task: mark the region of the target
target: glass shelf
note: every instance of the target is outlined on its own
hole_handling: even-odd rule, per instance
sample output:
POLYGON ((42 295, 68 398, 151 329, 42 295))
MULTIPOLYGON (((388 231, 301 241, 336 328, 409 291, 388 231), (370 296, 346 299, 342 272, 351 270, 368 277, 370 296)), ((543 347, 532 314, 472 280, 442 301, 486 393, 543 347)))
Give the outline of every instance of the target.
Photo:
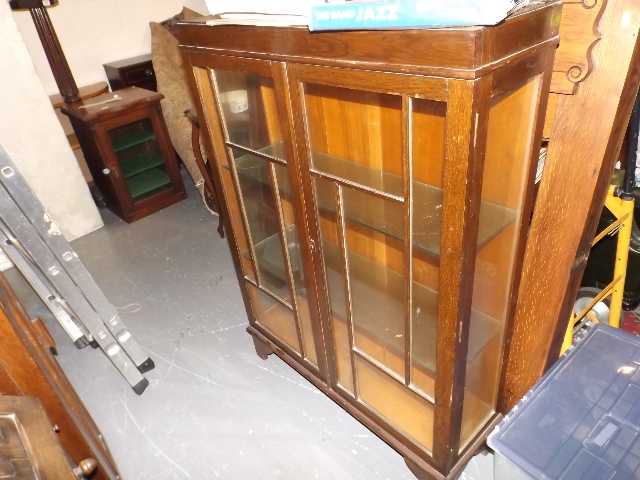
MULTIPOLYGON (((257 243, 254 247, 254 251, 257 257, 257 261, 262 267, 261 271, 265 271, 277 278, 286 279, 285 263, 282 252, 281 242, 277 234, 257 243)), ((295 224, 285 229, 291 264, 291 269, 295 279, 303 281, 302 266, 299 255, 295 224)))
POLYGON ((125 178, 130 178, 138 174, 164 164, 164 159, 160 153, 153 151, 145 151, 128 158, 120 160, 121 168, 125 178))
POLYGON ((139 144, 156 139, 156 136, 154 132, 145 130, 137 130, 132 132, 112 137, 111 140, 112 146, 115 152, 118 152, 139 144))
POLYGON ((153 168, 126 179, 126 183, 130 193, 134 199, 140 196, 167 185, 171 184, 171 179, 167 173, 157 168, 153 168))
MULTIPOLYGON (((385 345, 394 348, 400 355, 404 355, 405 346, 404 329, 404 303, 390 301, 389 296, 384 296, 384 301, 375 301, 381 296, 377 293, 383 289, 404 289, 404 277, 397 273, 350 251, 349 262, 352 296, 371 299, 368 305, 369 314, 360 316, 356 323, 356 327, 385 345), (377 284, 376 279, 385 278, 387 283, 383 286, 377 284)), ((421 306, 420 326, 414 315, 413 322, 413 345, 435 345, 437 334, 437 306, 438 293, 414 281, 413 286, 413 307, 421 306)), ((471 363, 484 347, 502 328, 502 323, 476 310, 471 310, 471 317, 467 363, 471 363)), ((340 264, 340 254, 337 246, 329 242, 323 242, 326 276, 329 283, 337 282, 337 288, 342 288, 343 277, 340 264)), ((421 367, 435 373, 435 348, 415 351, 413 358, 421 367)), ((344 297, 332 298, 334 311, 343 311, 347 306, 334 304, 336 300, 344 300, 344 297)))
MULTIPOLYGON (((285 268, 285 263, 282 252, 282 248, 279 234, 275 234, 254 245, 254 250, 259 268, 258 270, 264 275, 269 275, 269 290, 280 298, 290 298, 289 286, 285 268)), ((304 284, 304 278, 301 258, 297 241, 296 230, 295 225, 291 225, 285 229, 291 264, 291 268, 295 284, 304 284)), ((250 254, 248 250, 244 250, 241 255, 250 260, 250 254)))
MULTIPOLYGON (((396 351, 399 356, 404 356, 405 345, 404 330, 404 303, 389 301, 389 297, 380 294, 382 290, 397 289, 402 291, 404 287, 404 277, 397 273, 350 251, 349 262, 352 296, 371 299, 368 305, 369 314, 361 315, 356 324, 356 329, 379 343, 396 351), (376 279, 386 279, 386 285, 377 284, 376 279)), ((413 288, 413 298, 414 310, 419 307, 421 311, 419 323, 415 316, 413 322, 413 345, 434 345, 437 334, 437 301, 438 293, 414 281, 413 288)), ((471 315, 467 363, 471 363, 493 337, 502 330, 502 323, 476 310, 472 310, 471 315)), ((274 235, 256 245, 257 260, 267 273, 284 280, 281 243, 278 235, 274 235)), ((330 292, 334 284, 336 289, 343 289, 343 279, 339 248, 330 242, 323 242, 326 276, 330 292)), ((430 372, 435 372, 435 348, 415 351, 413 358, 420 367, 430 372)), ((294 272, 299 273, 301 269, 296 267, 299 257, 298 247, 295 241, 295 225, 287 228, 287 237, 293 239, 288 243, 294 272)), ((333 312, 346 311, 344 296, 331 299, 333 312)), ((337 318, 341 321, 346 322, 346 318, 337 318)), ((248 251, 242 254, 249 257, 248 251)))
MULTIPOLYGON (((413 182, 414 228, 414 247, 436 257, 440 257, 442 200, 442 189, 418 182, 413 182)), ((379 190, 393 191, 398 188, 402 191, 402 177, 384 172, 318 152, 312 152, 312 160, 316 170, 379 190)), ((368 195, 368 203, 350 200, 349 197, 358 193, 349 188, 343 189, 344 203, 350 207, 344 210, 347 219, 373 229, 402 241, 404 237, 404 219, 387 210, 384 204, 389 201, 368 195)), ((480 249, 516 219, 516 214, 514 210, 487 202, 481 202, 478 238, 478 249, 480 249)), ((235 160, 238 173, 264 183, 268 182, 268 176, 260 166, 264 159, 248 154, 235 160)), ((316 192, 320 209, 334 213, 335 197, 333 189, 322 189, 316 192)), ((279 143, 258 151, 271 156, 280 157, 283 144, 279 143)), ((288 193, 288 186, 279 183, 278 187, 288 193)), ((225 163, 224 168, 230 168, 225 163)))

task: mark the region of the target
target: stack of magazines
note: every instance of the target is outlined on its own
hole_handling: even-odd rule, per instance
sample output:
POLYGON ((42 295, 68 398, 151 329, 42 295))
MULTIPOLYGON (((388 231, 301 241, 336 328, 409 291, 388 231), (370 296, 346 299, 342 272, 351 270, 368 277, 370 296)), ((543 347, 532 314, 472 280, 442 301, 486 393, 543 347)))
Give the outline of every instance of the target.
POLYGON ((308 26, 310 30, 340 30, 403 29, 453 27, 479 25, 494 25, 500 22, 513 12, 535 3, 544 3, 549 0, 330 0, 282 0, 263 4, 255 11, 257 0, 207 0, 207 4, 214 17, 208 20, 207 24, 211 26, 221 25, 308 26), (242 5, 249 5, 248 11, 243 11, 242 5))
POLYGON ((502 21, 511 13, 533 3, 542 3, 546 0, 370 0, 366 1, 346 1, 312 6, 308 24, 310 30, 349 30, 425 28, 482 25, 494 25, 502 21))

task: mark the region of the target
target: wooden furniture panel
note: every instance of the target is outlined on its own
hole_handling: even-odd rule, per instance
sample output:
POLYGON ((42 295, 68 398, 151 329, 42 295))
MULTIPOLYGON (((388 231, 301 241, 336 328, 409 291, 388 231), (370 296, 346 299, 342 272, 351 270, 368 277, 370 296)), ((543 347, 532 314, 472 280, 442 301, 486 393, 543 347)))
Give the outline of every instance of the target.
MULTIPOLYGON (((79 88, 77 96, 82 100, 87 100, 102 94, 108 92, 109 86, 105 81, 84 86, 79 88)), ((54 94, 49 96, 50 101, 54 109, 61 108, 65 103, 64 97, 60 94, 54 94)))
POLYGON ((20 396, 1 396, 0 401, 0 437, 3 441, 0 445, 0 477, 5 478, 14 478, 18 480, 77 480, 76 476, 47 418, 40 402, 35 398, 20 396))
POLYGON ((537 142, 541 135, 558 29, 560 1, 522 11, 497 27, 392 32, 309 32, 302 28, 211 26, 186 21, 176 27, 193 86, 218 189, 230 234, 229 238, 258 356, 278 355, 402 453, 411 469, 421 478, 454 478, 500 417, 495 407, 505 336, 513 312, 530 211, 537 142), (393 38, 394 49, 379 50, 393 38), (399 46, 413 44, 411 55, 399 46))
POLYGON ((592 50, 600 38, 597 28, 606 0, 564 0, 562 18, 560 26, 560 33, 561 41, 555 56, 551 87, 552 93, 572 94, 576 92, 577 85, 589 75, 593 68, 592 57, 592 50))
POLYGON ((593 68, 593 49, 601 37, 599 32, 598 25, 606 4, 608 0, 563 0, 563 11, 560 26, 560 33, 561 41, 555 56, 550 92, 549 103, 547 110, 543 138, 549 138, 558 102, 562 95, 576 93, 580 82, 584 80, 591 72, 593 68))
POLYGON ((518 401, 557 359, 600 214, 640 81, 640 43, 638 39, 640 28, 640 7, 636 2, 625 0, 611 0, 606 3, 602 17, 597 27, 602 38, 593 48, 592 72, 580 83, 576 94, 559 96, 552 127, 549 150, 532 222, 524 262, 522 279, 514 323, 514 328, 501 384, 500 410, 505 413, 518 401))
POLYGON ((441 77, 451 75, 470 79, 477 78, 491 69, 526 56, 526 50, 520 45, 531 45, 542 46, 554 44, 560 20, 560 12, 553 16, 535 18, 515 17, 497 33, 498 37, 494 38, 493 33, 481 27, 448 28, 444 30, 407 30, 400 36, 394 31, 323 32, 318 35, 310 35, 307 27, 295 27, 277 31, 270 27, 232 26, 221 28, 212 28, 205 25, 206 19, 180 23, 176 30, 181 46, 192 48, 194 53, 205 51, 242 57, 248 54, 252 57, 278 61, 295 58, 300 63, 331 66, 351 67, 357 62, 360 69, 404 73, 408 71, 441 77))
POLYGON ((103 64, 103 65, 112 92, 129 87, 137 87, 153 91, 157 91, 157 84, 152 62, 152 54, 147 54, 103 64))
POLYGON ((0 302, 2 306, 0 313, 0 395, 20 395, 36 397, 40 400, 51 423, 58 427, 57 435, 64 448, 76 465, 91 456, 98 462, 96 473, 90 478, 104 480, 117 480, 119 473, 98 429, 68 380, 56 361, 52 351, 56 348, 39 318, 31 321, 19 303, 3 276, 0 275, 0 302))

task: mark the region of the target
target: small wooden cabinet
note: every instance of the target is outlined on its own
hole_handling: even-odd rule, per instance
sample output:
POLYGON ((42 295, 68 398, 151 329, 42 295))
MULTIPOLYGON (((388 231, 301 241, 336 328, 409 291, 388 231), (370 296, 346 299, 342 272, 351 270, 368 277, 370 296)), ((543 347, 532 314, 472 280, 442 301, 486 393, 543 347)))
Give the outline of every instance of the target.
POLYGON ((127 222, 132 222, 184 199, 186 195, 175 153, 172 147, 160 108, 160 100, 165 97, 161 94, 130 86, 114 93, 100 95, 89 100, 66 104, 60 110, 69 117, 95 182, 106 199, 107 205, 127 222))
POLYGON ((157 91, 157 83, 155 73, 152 62, 152 54, 146 54, 138 56, 120 60, 103 65, 111 90, 114 91, 133 86, 153 91, 157 91))
POLYGON ((454 478, 500 418, 496 405, 505 342, 508 337, 531 207, 531 195, 560 17, 560 2, 552 2, 514 15, 499 26, 400 31, 313 32, 297 27, 210 26, 196 22, 178 24, 177 33, 194 88, 200 118, 205 119, 217 190, 222 194, 229 237, 257 351, 262 357, 276 353, 400 452, 416 475, 426 478, 454 478))

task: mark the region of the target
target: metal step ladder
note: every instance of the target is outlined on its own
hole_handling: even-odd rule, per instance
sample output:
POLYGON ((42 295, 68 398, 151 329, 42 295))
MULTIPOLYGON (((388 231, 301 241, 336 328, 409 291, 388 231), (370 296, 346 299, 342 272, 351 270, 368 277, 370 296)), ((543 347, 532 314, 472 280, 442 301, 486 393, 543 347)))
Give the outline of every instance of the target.
POLYGON ((125 326, 118 314, 45 210, 3 148, 0 145, 0 246, 23 274, 43 301, 49 307, 56 318, 79 349, 89 344, 99 346, 137 394, 142 394, 150 382, 141 375, 154 368, 154 364, 125 326))

